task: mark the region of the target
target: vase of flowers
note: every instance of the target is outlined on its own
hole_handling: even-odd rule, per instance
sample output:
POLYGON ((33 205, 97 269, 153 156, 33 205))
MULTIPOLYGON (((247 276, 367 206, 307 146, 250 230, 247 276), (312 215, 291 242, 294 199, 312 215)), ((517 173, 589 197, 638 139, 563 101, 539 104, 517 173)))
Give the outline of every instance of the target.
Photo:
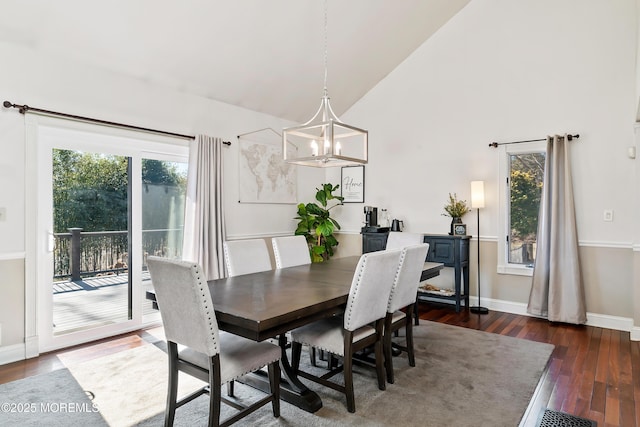
POLYGON ((441 214, 444 216, 447 216, 452 218, 449 235, 453 235, 453 231, 454 225, 458 223, 462 223, 462 216, 469 212, 470 210, 465 200, 457 200, 457 193, 449 194, 449 199, 448 203, 444 207, 445 213, 441 214))

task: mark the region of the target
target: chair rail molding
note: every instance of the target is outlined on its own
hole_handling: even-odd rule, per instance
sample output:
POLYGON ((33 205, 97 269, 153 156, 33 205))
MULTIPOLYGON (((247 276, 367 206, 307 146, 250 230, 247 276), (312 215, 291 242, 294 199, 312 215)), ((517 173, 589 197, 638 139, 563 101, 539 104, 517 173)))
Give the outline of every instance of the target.
POLYGON ((17 260, 26 258, 26 252, 15 252, 11 253, 0 253, 0 261, 17 260))

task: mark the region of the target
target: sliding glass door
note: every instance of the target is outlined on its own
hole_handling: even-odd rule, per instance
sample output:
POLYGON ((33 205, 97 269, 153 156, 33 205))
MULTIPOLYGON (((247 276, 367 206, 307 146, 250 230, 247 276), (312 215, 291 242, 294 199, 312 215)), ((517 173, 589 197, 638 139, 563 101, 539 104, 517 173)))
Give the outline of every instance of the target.
POLYGON ((187 169, 188 165, 184 162, 166 160, 142 158, 142 189, 141 193, 142 239, 143 262, 142 267, 142 280, 144 296, 143 309, 143 321, 151 321, 158 313, 151 300, 147 298, 147 291, 152 290, 153 286, 148 271, 146 261, 147 255, 152 255, 180 259, 182 252, 182 245, 184 222, 184 212, 186 192, 187 169))
POLYGON ((54 240, 52 290, 53 305, 52 314, 53 336, 59 336, 102 326, 127 322, 132 319, 131 282, 131 230, 130 226, 131 208, 131 157, 84 151, 52 148, 53 236, 54 240))
POLYGON ((68 346, 122 333, 159 320, 159 314, 146 297, 146 291, 151 288, 145 260, 149 254, 173 257, 181 256, 183 220, 186 187, 187 149, 184 143, 169 143, 135 138, 131 132, 114 135, 101 133, 103 128, 88 125, 90 130, 40 126, 38 130, 38 171, 37 243, 38 335, 40 352, 68 346))

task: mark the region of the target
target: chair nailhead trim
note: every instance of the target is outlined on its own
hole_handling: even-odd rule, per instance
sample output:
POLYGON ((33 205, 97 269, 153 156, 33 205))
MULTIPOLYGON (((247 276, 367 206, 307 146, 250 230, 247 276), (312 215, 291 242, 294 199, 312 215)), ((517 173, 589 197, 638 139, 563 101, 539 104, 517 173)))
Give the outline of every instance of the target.
POLYGON ((403 266, 404 261, 406 253, 406 249, 407 248, 403 249, 400 256, 400 260, 396 272, 394 279, 394 285, 392 286, 390 295, 388 303, 387 310, 389 310, 391 306, 391 303, 393 299, 393 297, 397 289, 399 274, 403 266))
MULTIPOLYGON (((355 299, 358 293, 359 286, 361 282, 362 278, 362 272, 365 268, 368 259, 368 255, 366 254, 362 257, 362 261, 363 259, 362 266, 358 271, 357 279, 355 285, 353 294, 355 299)), ((351 322, 352 312, 353 307, 351 306, 350 306, 346 308, 348 310, 346 314, 347 318, 347 322, 349 323, 351 322)))
MULTIPOLYGON (((203 307, 205 313, 208 317, 209 328, 214 345, 215 354, 219 354, 220 351, 218 342, 215 338, 216 327, 215 326, 210 315, 211 311, 208 305, 205 303, 203 307)), ((199 289, 202 295, 203 299, 206 298, 206 292, 204 286, 208 286, 201 280, 201 272, 197 264, 193 264, 192 267, 196 279, 198 283, 199 289)))

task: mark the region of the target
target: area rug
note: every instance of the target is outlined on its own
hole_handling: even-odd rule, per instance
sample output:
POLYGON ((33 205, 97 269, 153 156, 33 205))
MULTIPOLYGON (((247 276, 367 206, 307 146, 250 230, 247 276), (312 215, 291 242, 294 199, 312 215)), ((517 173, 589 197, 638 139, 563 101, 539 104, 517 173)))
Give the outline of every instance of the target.
POLYGON ((47 374, 35 376, 5 384, 0 385, 0 426, 40 427, 45 426, 59 427, 76 426, 89 426, 94 427, 108 426, 107 422, 102 417, 98 406, 93 403, 91 394, 84 391, 67 369, 61 369, 47 374))
MULTIPOLYGON (((416 352, 416 367, 409 367, 405 356, 394 357, 395 384, 387 384, 386 392, 378 390, 374 370, 364 367, 355 366, 356 414, 347 413, 344 395, 312 383, 308 386, 319 394, 324 406, 314 414, 307 413, 282 401, 280 419, 275 419, 268 405, 236 424, 242 426, 386 426, 395 425, 418 426, 517 426, 526 409, 553 349, 550 345, 421 320, 420 326, 414 328, 416 352)), ((67 381, 95 395, 93 402, 100 411, 89 415, 100 415, 103 424, 94 424, 87 419, 63 425, 156 426, 162 426, 166 392, 166 356, 160 346, 147 345, 88 362, 80 363, 59 372, 67 372, 67 381)), ((176 410, 176 426, 205 426, 208 414, 208 397, 203 396, 176 410)), ((250 387, 238 384, 235 389, 237 397, 247 403, 263 395, 250 387)), ((201 383, 195 380, 184 380, 180 395, 198 387, 201 383)), ((45 385, 54 380, 54 372, 29 379, 45 385)), ((67 395, 67 385, 59 384, 57 388, 59 399, 78 399, 67 395)), ((30 388, 36 403, 48 397, 37 388, 30 388)), ((0 396, 7 397, 3 387, 13 384, 13 392, 20 391, 20 380, 0 387, 0 396)), ((304 351, 302 369, 311 369, 304 351)), ((234 410, 223 405, 224 418, 234 410)))

